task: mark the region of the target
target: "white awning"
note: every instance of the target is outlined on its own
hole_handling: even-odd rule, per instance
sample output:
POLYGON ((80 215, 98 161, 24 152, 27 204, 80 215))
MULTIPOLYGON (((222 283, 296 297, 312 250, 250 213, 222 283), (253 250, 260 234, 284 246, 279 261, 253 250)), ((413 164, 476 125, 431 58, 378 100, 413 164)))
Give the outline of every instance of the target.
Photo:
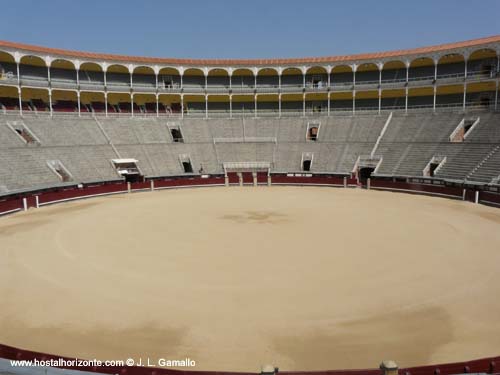
POLYGON ((112 159, 112 162, 116 164, 122 164, 137 163, 138 161, 138 160, 130 158, 126 158, 124 159, 112 159))
POLYGON ((223 166, 225 170, 265 170, 270 169, 270 162, 225 162, 224 161, 223 166))

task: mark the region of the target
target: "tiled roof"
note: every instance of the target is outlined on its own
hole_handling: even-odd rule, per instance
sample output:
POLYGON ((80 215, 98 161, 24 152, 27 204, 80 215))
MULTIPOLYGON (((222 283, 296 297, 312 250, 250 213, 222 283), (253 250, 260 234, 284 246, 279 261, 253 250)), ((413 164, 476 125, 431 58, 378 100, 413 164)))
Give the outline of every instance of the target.
POLYGON ((120 61, 126 63, 137 63, 177 65, 214 66, 228 66, 235 65, 248 66, 305 64, 318 63, 325 64, 346 61, 361 60, 365 60, 423 54, 461 48, 478 46, 490 43, 500 42, 500 35, 496 35, 483 38, 465 41, 411 49, 390 51, 374 53, 359 54, 340 56, 311 57, 295 58, 250 59, 196 59, 174 58, 164 58, 131 56, 67 50, 37 46, 0 40, 0 47, 6 47, 36 53, 84 59, 120 61))

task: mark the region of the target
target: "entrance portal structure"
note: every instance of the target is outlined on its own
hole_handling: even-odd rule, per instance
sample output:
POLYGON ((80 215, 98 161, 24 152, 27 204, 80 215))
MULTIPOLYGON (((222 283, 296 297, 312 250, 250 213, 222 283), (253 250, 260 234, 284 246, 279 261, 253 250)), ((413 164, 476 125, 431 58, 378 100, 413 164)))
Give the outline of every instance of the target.
POLYGON ((271 163, 267 162, 225 162, 223 165, 225 177, 225 182, 226 186, 233 185, 251 185, 255 186, 260 185, 271 185, 271 180, 270 173, 271 167, 271 163))
POLYGON ((138 160, 130 158, 126 159, 112 159, 112 163, 115 168, 117 172, 120 176, 124 177, 127 182, 137 182, 143 180, 143 175, 140 170, 137 164, 138 160))

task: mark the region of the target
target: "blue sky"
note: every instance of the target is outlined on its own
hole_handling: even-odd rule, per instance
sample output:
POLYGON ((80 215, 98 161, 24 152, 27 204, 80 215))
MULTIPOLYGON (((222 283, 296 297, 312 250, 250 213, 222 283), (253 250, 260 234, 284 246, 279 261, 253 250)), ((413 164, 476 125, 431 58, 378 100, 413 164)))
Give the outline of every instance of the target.
POLYGON ((1 0, 0 39, 54 47, 89 51, 160 57, 235 58, 291 57, 337 55, 407 48, 464 40, 500 34, 500 0, 482 0, 476 4, 474 0, 381 0, 377 1, 279 0, 228 1, 218 0, 132 0, 111 1, 101 0, 74 1, 68 0, 25 0, 21 1, 1 0))

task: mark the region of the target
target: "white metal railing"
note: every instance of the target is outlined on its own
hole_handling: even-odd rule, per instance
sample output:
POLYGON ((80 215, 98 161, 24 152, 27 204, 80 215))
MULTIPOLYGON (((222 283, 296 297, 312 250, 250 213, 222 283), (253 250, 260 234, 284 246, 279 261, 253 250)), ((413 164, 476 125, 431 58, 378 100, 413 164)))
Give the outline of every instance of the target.
MULTIPOLYGON (((317 91, 340 88, 351 86, 359 86, 400 84, 424 81, 444 80, 457 79, 465 79, 465 70, 464 72, 444 74, 421 76, 412 76, 401 78, 377 79, 364 81, 358 79, 355 83, 353 80, 336 82, 337 81, 331 81, 329 86, 326 81, 320 85, 309 82, 305 85, 301 82, 294 83, 270 84, 250 84, 248 85, 210 84, 206 86, 203 84, 193 84, 185 83, 181 86, 176 84, 171 87, 141 82, 132 83, 132 87, 129 81, 113 81, 108 80, 105 85, 103 81, 91 81, 82 79, 79 83, 81 87, 101 87, 105 86, 111 88, 143 89, 149 92, 155 91, 162 92, 228 92, 232 90, 236 92, 252 91, 271 92, 280 90, 284 91, 303 90, 312 90, 317 91)), ((49 83, 48 77, 34 76, 21 75, 20 79, 21 85, 47 87, 49 83)), ((496 77, 496 71, 475 70, 467 72, 467 79, 476 79, 481 78, 488 79, 492 79, 496 77)), ((64 85, 64 87, 78 87, 76 79, 51 77, 50 83, 54 85, 64 85)), ((3 74, 0 78, 0 82, 11 83, 17 84, 17 74, 3 74)))
MULTIPOLYGON (((41 111, 23 110, 21 115, 39 117, 47 116, 70 117, 78 116, 83 117, 110 117, 114 118, 125 117, 147 117, 180 118, 184 117, 191 118, 196 118, 213 117, 225 118, 236 117, 280 117, 290 117, 315 116, 329 116, 327 111, 316 112, 307 108, 305 113, 303 109, 282 109, 281 112, 276 109, 259 109, 256 111, 252 109, 247 109, 243 110, 233 109, 232 111, 226 110, 210 110, 207 112, 204 110, 189 110, 183 114, 179 112, 178 113, 154 112, 126 112, 122 113, 101 111, 99 112, 83 112, 52 111, 41 111)), ((360 113, 365 114, 379 114, 379 108, 375 106, 369 107, 355 107, 354 112, 352 106, 347 107, 330 108, 330 116, 345 115, 351 115, 360 113)), ((457 103, 436 104, 435 111, 451 111, 464 110, 463 102, 457 103)), ((479 102, 466 102, 465 111, 478 110, 493 110, 493 104, 487 106, 479 102)), ((432 104, 416 105, 408 106, 407 112, 428 111, 434 109, 432 104)), ((406 112, 405 106, 384 106, 380 108, 380 112, 397 111, 406 112)), ((14 110, 3 108, 2 111, 5 115, 20 115, 19 109, 14 110)))

